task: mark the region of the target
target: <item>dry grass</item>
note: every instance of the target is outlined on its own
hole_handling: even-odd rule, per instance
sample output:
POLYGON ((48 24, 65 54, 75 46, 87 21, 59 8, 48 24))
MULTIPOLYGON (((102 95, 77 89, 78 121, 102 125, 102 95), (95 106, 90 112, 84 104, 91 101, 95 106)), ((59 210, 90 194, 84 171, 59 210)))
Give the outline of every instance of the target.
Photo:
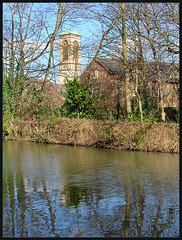
POLYGON ((147 123, 142 124, 138 122, 132 123, 125 121, 104 121, 106 122, 84 119, 77 119, 59 118, 54 123, 22 122, 11 122, 8 129, 9 134, 8 139, 13 138, 20 138, 26 140, 41 142, 76 145, 89 146, 120 149, 125 150, 137 150, 161 152, 179 152, 179 124, 147 123))
POLYGON ((145 151, 153 151, 158 152, 156 151, 163 152, 179 152, 179 125, 175 124, 166 124, 160 123, 162 124, 155 124, 152 130, 145 135, 145 139, 144 148, 145 151))

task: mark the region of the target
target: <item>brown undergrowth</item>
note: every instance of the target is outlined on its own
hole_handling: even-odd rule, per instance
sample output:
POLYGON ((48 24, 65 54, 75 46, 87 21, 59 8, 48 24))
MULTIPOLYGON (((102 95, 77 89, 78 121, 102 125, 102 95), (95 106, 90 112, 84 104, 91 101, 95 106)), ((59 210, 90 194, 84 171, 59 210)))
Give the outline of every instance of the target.
POLYGON ((10 122, 7 130, 9 135, 4 138, 9 139, 40 142, 61 144, 65 144, 87 146, 119 149, 126 150, 146 151, 163 152, 179 152, 179 124, 159 123, 143 123, 137 122, 133 123, 126 121, 101 121, 85 119, 76 119, 60 118, 51 123, 41 122, 32 122, 20 121, 22 122, 15 121, 10 122))

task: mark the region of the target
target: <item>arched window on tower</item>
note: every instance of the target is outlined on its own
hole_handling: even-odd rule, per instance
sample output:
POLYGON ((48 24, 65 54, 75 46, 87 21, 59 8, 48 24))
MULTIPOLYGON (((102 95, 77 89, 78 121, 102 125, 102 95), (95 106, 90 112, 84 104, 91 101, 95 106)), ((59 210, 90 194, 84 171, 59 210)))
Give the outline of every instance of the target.
POLYGON ((77 41, 74 41, 73 44, 73 61, 75 64, 75 70, 77 70, 78 59, 79 45, 77 41))
POLYGON ((65 40, 63 43, 63 61, 69 60, 68 59, 68 42, 65 40))

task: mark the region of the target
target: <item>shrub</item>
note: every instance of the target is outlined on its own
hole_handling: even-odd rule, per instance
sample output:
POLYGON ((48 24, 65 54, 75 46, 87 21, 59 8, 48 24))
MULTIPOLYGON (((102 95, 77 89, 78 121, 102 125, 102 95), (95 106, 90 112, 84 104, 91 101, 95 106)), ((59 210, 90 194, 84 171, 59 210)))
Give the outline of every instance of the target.
POLYGON ((11 120, 13 120, 13 118, 12 114, 8 113, 4 113, 6 114, 3 114, 3 137, 4 137, 10 134, 8 132, 8 127, 11 120))
POLYGON ((34 86, 33 87, 27 90, 26 94, 24 94, 24 95, 21 102, 21 108, 19 111, 19 116, 20 116, 27 120, 37 120, 39 121, 49 119, 49 120, 52 119, 57 118, 61 113, 61 108, 56 107, 56 106, 42 90, 38 89, 34 86))
POLYGON ((22 75, 18 75, 14 80, 14 77, 10 75, 11 76, 7 77, 3 74, 3 113, 8 113, 13 114, 14 118, 15 117, 18 115, 18 111, 20 106, 20 102, 21 96, 23 89, 23 84, 24 78, 22 75))
POLYGON ((179 109, 178 109, 171 107, 167 107, 169 108, 165 108, 166 118, 167 122, 172 122, 179 123, 179 118, 180 112, 179 114, 179 109))
POLYGON ((95 105, 94 98, 91 93, 91 89, 88 87, 83 87, 81 82, 78 81, 77 78, 74 78, 73 81, 67 79, 65 86, 66 86, 67 92, 68 93, 61 93, 63 94, 65 98, 64 107, 64 112, 63 112, 66 117, 74 118, 78 117, 83 118, 90 118, 94 117, 94 111, 95 105))

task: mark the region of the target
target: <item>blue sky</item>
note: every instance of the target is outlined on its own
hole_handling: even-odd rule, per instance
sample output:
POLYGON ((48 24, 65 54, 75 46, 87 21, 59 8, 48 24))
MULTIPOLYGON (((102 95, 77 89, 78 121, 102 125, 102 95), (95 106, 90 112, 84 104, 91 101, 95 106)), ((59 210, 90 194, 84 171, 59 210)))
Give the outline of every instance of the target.
MULTIPOLYGON (((88 20, 80 21, 80 22, 81 23, 73 25, 72 22, 65 23, 60 31, 56 38, 56 41, 60 40, 59 39, 59 34, 64 31, 71 29, 81 34, 82 36, 81 41, 81 45, 83 48, 86 43, 87 45, 89 41, 94 41, 92 34, 92 33, 96 31, 95 28, 94 21, 92 20, 86 21, 88 20)), ((35 13, 41 22, 41 16, 40 19, 39 16, 40 14, 40 17, 43 11, 45 12, 42 16, 48 19, 48 25, 49 25, 47 29, 49 34, 50 34, 54 31, 56 20, 56 14, 58 7, 55 2, 54 3, 50 5, 50 3, 34 3, 32 14, 32 18, 34 18, 35 13), (49 12, 48 15, 47 13, 46 15, 46 11, 48 7, 49 12)), ((4 12, 3 21, 5 20, 9 21, 10 31, 11 29, 11 25, 10 20, 11 22, 11 16, 8 5, 10 3, 3 3, 4 12)), ((88 61, 84 56, 84 52, 82 50, 82 56, 81 60, 82 66, 86 66, 84 65, 89 62, 88 61)), ((41 37, 39 41, 45 41, 47 34, 45 30, 41 33, 41 37)), ((41 62, 45 62, 45 66, 47 63, 47 57, 43 57, 41 62)), ((33 38, 29 38, 25 41, 27 41, 30 43, 33 38)), ((57 57, 59 54, 59 52, 57 52, 57 57)), ((16 15, 15 18, 16 20, 16 15)))
MULTIPOLYGON (((73 20, 75 16, 75 18, 79 18, 80 21, 79 24, 75 24, 71 21, 63 25, 58 34, 56 39, 57 43, 59 39, 59 34, 64 31, 71 29, 81 34, 82 35, 81 42, 82 49, 81 53, 82 57, 81 56, 82 71, 88 63, 88 62, 94 55, 94 50, 95 52, 94 46, 95 46, 99 43, 99 39, 101 31, 101 27, 98 22, 94 21, 94 19, 87 19, 81 20, 81 16, 79 15, 77 16, 73 15, 73 20), (92 51, 91 48, 85 49, 85 45, 94 49, 92 51)), ((41 15, 43 11, 43 18, 45 17, 48 21, 47 20, 48 28, 48 32, 50 35, 53 31, 55 27, 57 9, 58 9, 57 3, 34 3, 33 7, 37 16, 40 22, 41 20, 41 15), (45 13, 48 8, 48 14, 45 13), (40 17, 39 18, 39 13, 40 13, 40 17)), ((45 31, 41 33, 41 35, 40 42, 45 40, 47 35, 46 31, 45 31)), ((11 18, 10 11, 8 15, 6 12, 4 19, 5 18, 8 20, 12 19, 11 18)), ((45 67, 47 63, 47 56, 44 58, 42 58, 43 64, 45 61, 45 67)), ((3 5, 6 9, 8 5, 8 3, 3 3, 3 5)), ((59 52, 56 53, 57 57, 57 58, 59 62, 59 52)), ((152 56, 149 49, 148 53, 149 57, 152 56)), ((97 3, 96 2, 95 7, 97 7, 97 3)), ((33 39, 28 39, 29 41, 34 39, 32 38, 33 39)), ((99 10, 98 8, 95 9, 99 10)))

